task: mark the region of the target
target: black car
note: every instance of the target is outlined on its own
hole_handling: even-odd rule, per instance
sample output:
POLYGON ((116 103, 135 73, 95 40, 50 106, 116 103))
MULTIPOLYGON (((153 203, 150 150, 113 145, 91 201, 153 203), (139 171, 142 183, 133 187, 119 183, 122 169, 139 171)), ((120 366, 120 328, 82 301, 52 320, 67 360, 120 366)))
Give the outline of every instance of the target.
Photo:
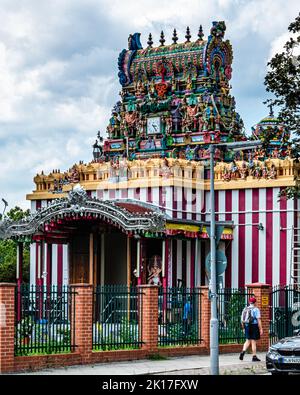
POLYGON ((269 372, 273 375, 285 375, 291 373, 300 373, 300 330, 297 331, 295 336, 283 338, 277 343, 271 346, 266 356, 266 366, 269 372))

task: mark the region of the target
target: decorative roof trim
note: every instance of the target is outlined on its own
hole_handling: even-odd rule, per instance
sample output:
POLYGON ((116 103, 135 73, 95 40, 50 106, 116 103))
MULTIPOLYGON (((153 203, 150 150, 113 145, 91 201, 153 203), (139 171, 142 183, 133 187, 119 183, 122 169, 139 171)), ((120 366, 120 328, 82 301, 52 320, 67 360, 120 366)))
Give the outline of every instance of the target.
POLYGON ((74 217, 74 219, 89 216, 100 219, 115 226, 120 228, 124 231, 134 233, 153 232, 157 233, 164 232, 165 222, 165 214, 151 205, 143 204, 143 207, 149 208, 149 212, 140 213, 140 212, 135 213, 127 211, 126 209, 117 205, 122 200, 107 200, 103 201, 89 197, 84 189, 78 183, 66 198, 56 199, 46 207, 38 210, 30 215, 30 217, 23 221, 15 222, 8 219, 0 222, 0 238, 4 239, 24 237, 30 237, 38 232, 43 232, 45 226, 54 220, 62 219, 66 217, 74 217))

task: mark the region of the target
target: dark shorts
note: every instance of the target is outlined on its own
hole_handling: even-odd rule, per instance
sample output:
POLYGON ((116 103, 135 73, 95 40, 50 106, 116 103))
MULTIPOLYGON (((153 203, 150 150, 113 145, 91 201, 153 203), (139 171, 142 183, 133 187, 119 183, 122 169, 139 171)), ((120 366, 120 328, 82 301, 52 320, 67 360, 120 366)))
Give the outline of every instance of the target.
POLYGON ((260 334, 258 324, 247 324, 249 325, 245 325, 245 335, 246 339, 253 340, 259 340, 260 338, 260 334))

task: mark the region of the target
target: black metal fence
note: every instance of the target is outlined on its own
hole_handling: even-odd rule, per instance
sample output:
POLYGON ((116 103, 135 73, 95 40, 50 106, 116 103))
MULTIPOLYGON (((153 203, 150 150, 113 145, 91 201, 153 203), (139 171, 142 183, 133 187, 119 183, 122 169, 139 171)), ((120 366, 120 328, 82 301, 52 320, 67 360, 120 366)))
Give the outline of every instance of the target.
POLYGON ((93 349, 105 351, 107 350, 130 349, 140 348, 142 342, 142 325, 140 315, 142 311, 143 295, 142 291, 135 287, 129 287, 121 285, 108 285, 104 286, 98 286, 94 288, 93 321, 93 349))
POLYGON ((300 288, 294 285, 282 286, 274 286, 272 290, 270 300, 270 343, 272 344, 285 337, 293 335, 295 330, 300 329, 300 288))
POLYGON ((220 344, 243 343, 245 340, 244 332, 241 326, 241 315, 244 308, 247 304, 249 299, 252 295, 249 290, 243 288, 239 289, 225 288, 218 290, 218 306, 219 328, 219 340, 220 344))
POLYGON ((158 345, 161 346, 192 345, 201 343, 201 292, 198 288, 193 289, 181 288, 160 288, 159 291, 158 309, 159 313, 158 326, 158 345))
POLYGON ((50 286, 22 285, 16 288, 15 301, 16 311, 15 318, 15 356, 23 355, 44 354, 64 353, 73 351, 75 348, 74 340, 75 326, 75 292, 68 286, 50 286))

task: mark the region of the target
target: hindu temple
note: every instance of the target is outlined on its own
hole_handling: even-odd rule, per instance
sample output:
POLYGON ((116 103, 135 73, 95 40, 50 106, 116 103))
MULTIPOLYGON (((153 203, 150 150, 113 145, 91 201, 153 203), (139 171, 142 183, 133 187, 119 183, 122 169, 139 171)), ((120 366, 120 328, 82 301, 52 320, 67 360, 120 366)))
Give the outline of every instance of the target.
POLYGON ((53 170, 49 175, 42 172, 34 177, 35 189, 26 196, 31 203, 31 216, 19 223, 4 220, 0 226, 0 237, 18 240, 18 280, 22 282, 22 242, 31 242, 30 283, 42 285, 81 283, 130 285, 150 283, 155 285, 193 287, 207 284, 209 280, 210 216, 209 145, 260 139, 263 143, 261 148, 234 152, 215 149, 215 204, 217 224, 217 258, 219 262, 218 285, 236 288, 255 282, 284 285, 299 282, 300 276, 297 252, 299 227, 298 200, 289 200, 284 197, 285 188, 295 186, 299 179, 299 161, 293 157, 289 133, 284 123, 275 117, 273 111, 247 132, 236 107, 237 103, 231 93, 231 85, 233 54, 229 40, 225 40, 225 22, 213 22, 207 39, 201 25, 194 39, 188 27, 181 43, 174 28, 171 44, 166 42, 163 31, 159 38, 159 45, 154 45, 151 33, 144 48, 139 33, 131 34, 128 39, 128 48, 121 51, 118 60, 118 78, 121 86, 120 97, 111 111, 104 137, 99 131, 93 147, 93 156, 89 163, 78 162, 65 171, 53 170))

